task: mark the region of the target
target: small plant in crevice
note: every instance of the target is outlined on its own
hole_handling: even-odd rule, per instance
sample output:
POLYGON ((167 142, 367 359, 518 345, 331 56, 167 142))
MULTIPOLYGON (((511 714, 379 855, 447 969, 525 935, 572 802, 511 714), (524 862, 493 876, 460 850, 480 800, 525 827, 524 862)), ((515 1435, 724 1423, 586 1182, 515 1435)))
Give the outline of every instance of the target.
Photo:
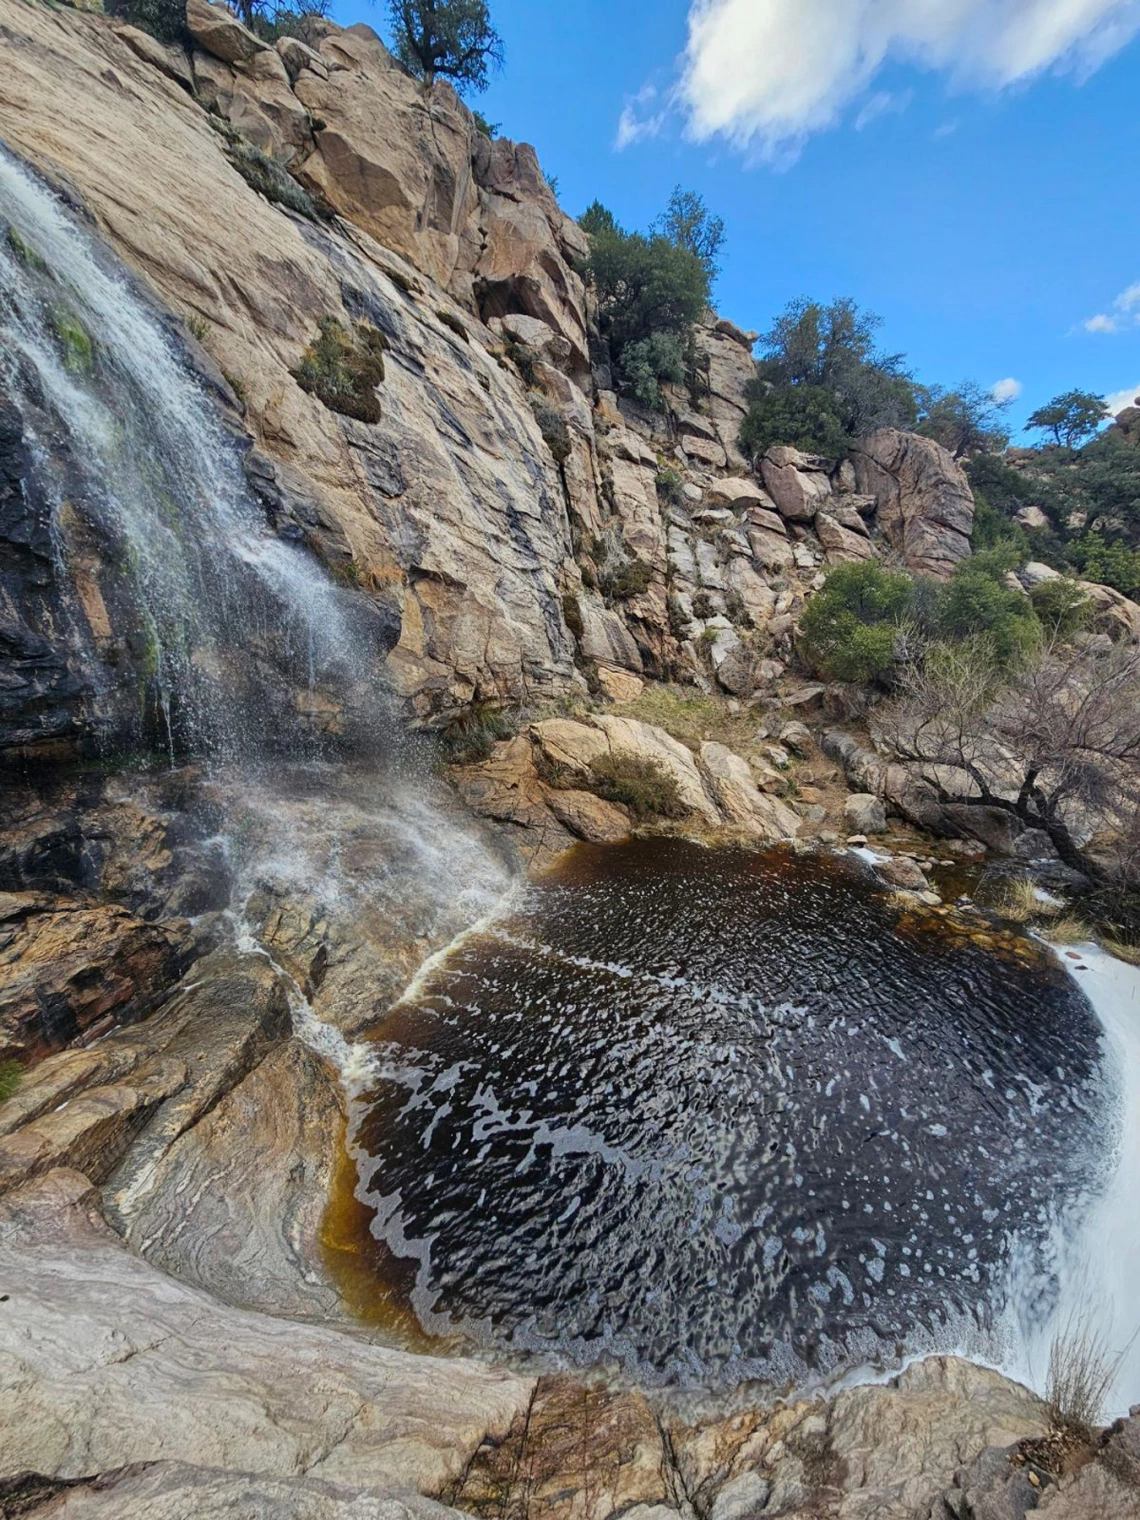
POLYGON ((1050 1351, 1045 1399, 1052 1428, 1070 1433, 1079 1440, 1091 1442, 1103 1421, 1104 1407, 1126 1351, 1112 1352, 1103 1334, 1095 1329, 1087 1314, 1072 1314, 1053 1340, 1050 1351))
POLYGON ((742 596, 734 590, 729 590, 724 593, 726 615, 735 626, 746 629, 753 629, 754 621, 745 604, 742 596))
POLYGON ((516 737, 522 720, 519 713, 476 703, 456 714, 439 733, 439 742, 446 764, 460 766, 477 764, 489 758, 495 743, 516 737))
POLYGON ((564 464, 571 454, 571 441, 569 429, 565 420, 555 407, 540 394, 533 392, 528 397, 531 409, 543 438, 556 462, 560 465, 564 464))
POLYGON ((703 590, 697 592, 692 599, 692 609, 694 618, 703 621, 715 615, 715 608, 709 593, 703 590))
POLYGON ((665 505, 680 506, 684 500, 683 491, 684 479, 679 471, 670 467, 664 467, 656 473, 655 482, 658 498, 665 505))
POLYGON ((636 557, 611 571, 602 579, 602 591, 612 601, 626 601, 642 595, 648 590, 652 582, 653 572, 652 566, 646 561, 636 557))
POLYGON ((565 624, 576 641, 580 643, 584 635, 584 622, 579 601, 575 595, 568 593, 562 597, 562 611, 565 624))
POLYGON ((194 339, 200 343, 204 342, 209 330, 209 324, 205 318, 197 313, 191 313, 185 320, 186 328, 194 339))
POLYGON ((228 371, 222 370, 223 377, 233 393, 240 407, 244 411, 247 404, 247 389, 242 379, 228 371))
POLYGON ((244 137, 242 133, 220 118, 211 116, 208 121, 223 140, 223 150, 228 160, 250 187, 272 202, 315 222, 328 219, 329 210, 292 178, 286 169, 244 137))
POLYGON ((371 425, 380 421, 381 404, 375 393, 385 376, 384 355, 390 345, 380 330, 365 322, 358 322, 350 329, 331 316, 320 320, 318 337, 309 345, 293 376, 304 391, 314 395, 330 410, 371 425))
POLYGON ((626 751, 617 750, 600 756, 590 765, 590 788, 601 798, 628 806, 634 818, 643 821, 660 818, 677 820, 688 816, 689 810, 682 797, 676 779, 654 760, 626 751))
POLYGON ((435 314, 437 319, 452 331, 466 344, 470 344, 470 335, 466 326, 458 316, 444 308, 437 308, 435 314))
POLYGON ((22 1077, 22 1069, 19 1063, 13 1060, 0 1061, 0 1103, 5 1102, 15 1094, 19 1087, 22 1077))

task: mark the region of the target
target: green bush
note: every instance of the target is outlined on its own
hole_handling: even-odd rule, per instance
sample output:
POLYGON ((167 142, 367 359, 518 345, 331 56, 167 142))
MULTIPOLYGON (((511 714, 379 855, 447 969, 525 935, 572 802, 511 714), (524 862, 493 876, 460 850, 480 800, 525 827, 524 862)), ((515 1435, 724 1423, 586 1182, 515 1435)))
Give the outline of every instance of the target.
POLYGON ((293 375, 302 389, 316 396, 330 410, 366 423, 377 423, 382 411, 375 390, 384 378, 384 354, 389 346, 384 335, 368 323, 358 322, 350 332, 334 317, 325 317, 319 323, 319 335, 309 346, 293 375))
POLYGON ((940 593, 937 606, 937 628, 942 637, 952 640, 985 638, 990 648, 996 666, 1001 672, 1011 673, 1022 667, 1040 646, 1042 629, 1030 600, 1020 591, 1006 585, 1003 578, 1010 568, 1008 555, 997 550, 963 561, 940 593))
POLYGON ((606 753, 593 762, 590 769, 592 790, 603 799, 626 805, 634 817, 643 821, 655 818, 678 819, 685 817, 689 811, 683 800, 676 779, 655 761, 626 751, 606 753))
POLYGON ((1121 542, 1109 542, 1100 534, 1088 532, 1070 546, 1071 558, 1087 580, 1109 586, 1132 598, 1140 597, 1140 549, 1131 549, 1121 542))
POLYGON ((1064 576, 1039 583, 1029 593, 1034 612, 1048 636, 1065 639, 1087 627, 1092 617, 1093 605, 1087 592, 1073 579, 1064 576))
POLYGON ((907 574, 889 571, 873 560, 838 565, 828 572, 825 586, 808 602, 801 623, 802 648, 807 659, 825 678, 851 682, 872 680, 886 673, 892 662, 899 630, 914 604, 915 586, 907 574))
POLYGON ((773 446, 784 445, 822 456, 835 463, 847 454, 851 441, 840 420, 836 404, 830 392, 822 386, 807 384, 777 386, 758 377, 748 382, 745 393, 750 405, 739 434, 739 445, 748 458, 760 456, 773 446))
POLYGON ((662 410, 661 383, 682 384, 686 375, 685 350, 681 338, 672 333, 657 332, 648 337, 626 345, 620 355, 620 367, 625 381, 635 398, 642 404, 654 410, 662 410))

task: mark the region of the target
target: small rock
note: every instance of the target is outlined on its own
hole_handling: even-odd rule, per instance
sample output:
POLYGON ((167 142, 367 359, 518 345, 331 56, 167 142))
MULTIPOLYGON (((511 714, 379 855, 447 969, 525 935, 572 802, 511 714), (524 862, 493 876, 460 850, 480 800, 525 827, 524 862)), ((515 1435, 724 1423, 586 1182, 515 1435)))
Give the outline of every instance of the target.
POLYGON ((863 834, 880 834, 885 832, 887 827, 885 810, 882 801, 875 795, 868 793, 855 793, 846 800, 844 807, 844 815, 849 827, 863 834))
POLYGON ((778 744, 766 744, 764 748, 764 753, 768 761, 779 770, 787 770, 791 764, 791 756, 787 749, 778 744))
POLYGON ((741 1520, 765 1508, 771 1489, 770 1482, 757 1472, 745 1472, 724 1485, 714 1500, 711 1511, 710 1520, 741 1520))
POLYGON ((820 831, 819 838, 821 842, 830 845, 838 844, 839 834, 834 830, 828 829, 820 831))
POLYGON ((846 843, 851 848, 865 848, 868 842, 867 835, 863 834, 851 834, 847 836, 846 843))
POLYGON ((876 868, 879 875, 888 883, 905 890, 924 891, 929 889, 929 883, 923 871, 914 860, 903 857, 897 857, 881 862, 876 868))
POLYGON ((780 744, 802 758, 807 756, 811 751, 813 743, 810 731, 802 722, 792 721, 783 725, 778 736, 780 744))

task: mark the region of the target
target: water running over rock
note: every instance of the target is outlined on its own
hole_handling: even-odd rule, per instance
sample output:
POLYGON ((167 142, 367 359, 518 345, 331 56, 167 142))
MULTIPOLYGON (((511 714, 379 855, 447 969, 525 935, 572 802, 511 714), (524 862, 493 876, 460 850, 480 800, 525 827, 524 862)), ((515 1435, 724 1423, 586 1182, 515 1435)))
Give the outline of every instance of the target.
POLYGON ((428 1331, 585 1362, 618 1360, 642 1377, 720 1384, 757 1376, 795 1383, 919 1349, 998 1348, 1016 1259, 1023 1307, 1027 1261, 1038 1314, 1048 1308, 1051 1229, 1099 1182, 1104 1121, 1097 1019, 1053 958, 1029 946, 1001 956, 961 935, 905 926, 859 865, 836 858, 720 851, 662 840, 584 849, 489 933, 466 942, 376 1032, 384 1073, 356 1117, 361 1192, 374 1210, 372 1260, 386 1291, 398 1288, 428 1331))
POLYGON ((344 708, 362 705, 373 663, 383 654, 375 609, 337 588, 305 549, 274 534, 244 481, 238 442, 220 425, 218 403, 190 369, 156 310, 56 198, 14 159, 0 149, 0 396, 16 407, 31 460, 31 488, 60 581, 71 580, 80 593, 67 627, 53 630, 62 642, 86 648, 85 673, 92 685, 84 714, 104 751, 164 748, 175 754, 258 757, 270 747, 314 753, 319 727, 341 727, 344 708), (126 667, 133 668, 140 688, 133 710, 109 715, 126 667))

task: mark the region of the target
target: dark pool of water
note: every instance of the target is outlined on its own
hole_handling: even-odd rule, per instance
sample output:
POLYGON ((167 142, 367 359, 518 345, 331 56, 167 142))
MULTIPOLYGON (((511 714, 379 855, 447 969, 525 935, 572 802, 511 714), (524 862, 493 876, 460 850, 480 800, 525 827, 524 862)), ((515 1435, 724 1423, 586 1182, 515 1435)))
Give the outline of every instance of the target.
POLYGON ((939 928, 915 929, 853 860, 704 849, 682 841, 659 840, 581 849, 491 932, 468 941, 375 1031, 384 1074, 357 1109, 354 1139, 378 1297, 409 1303, 429 1334, 455 1333, 501 1349, 550 1351, 579 1362, 618 1361, 641 1377, 714 1383, 754 1376, 788 1378, 960 1338, 962 1324, 986 1325, 1006 1289, 1012 1255, 1023 1261, 1042 1249, 1061 1210, 1088 1186, 1097 1166, 1099 1027, 1086 1000, 1048 955, 1000 954, 939 928))

